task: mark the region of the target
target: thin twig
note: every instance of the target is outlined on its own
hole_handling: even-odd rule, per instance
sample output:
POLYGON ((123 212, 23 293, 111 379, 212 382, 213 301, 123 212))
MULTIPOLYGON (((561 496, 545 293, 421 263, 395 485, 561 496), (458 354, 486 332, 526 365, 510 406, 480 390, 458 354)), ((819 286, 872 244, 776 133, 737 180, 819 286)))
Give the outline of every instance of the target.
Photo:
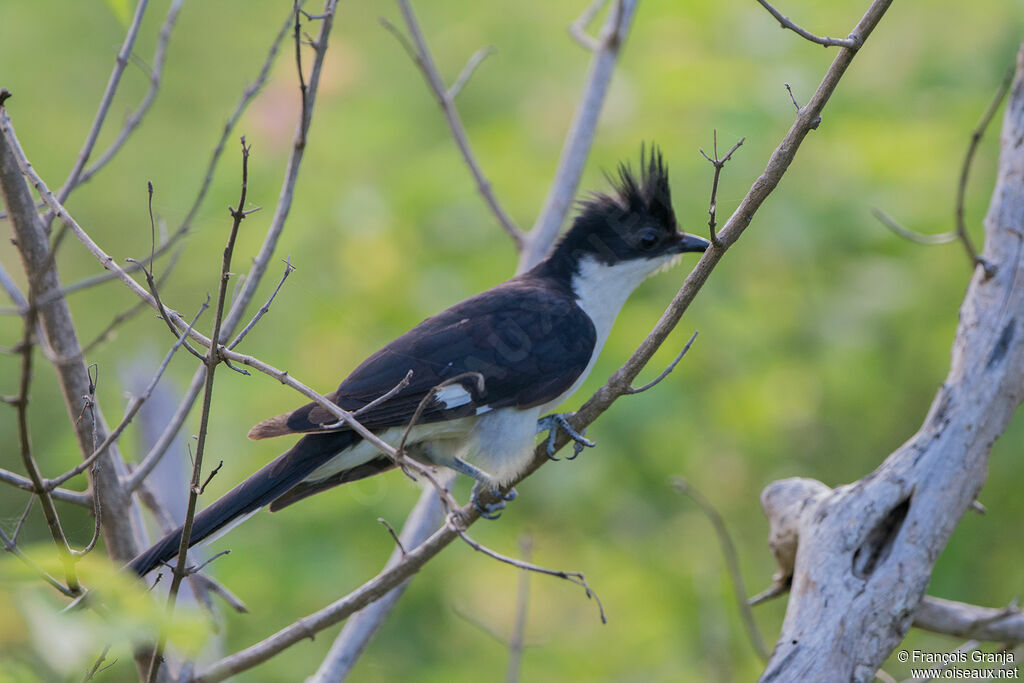
POLYGON ((126 120, 119 135, 101 155, 87 168, 82 173, 78 181, 79 186, 89 180, 116 155, 141 122, 155 100, 161 84, 163 67, 165 62, 168 43, 184 0, 174 0, 169 7, 158 35, 158 41, 154 52, 152 68, 149 75, 149 88, 138 107, 126 120))
MULTIPOLYGON (((73 504, 83 507, 92 507, 92 496, 87 492, 82 492, 74 491, 62 488, 56 488, 50 492, 52 497, 56 500, 73 504)), ((31 480, 25 477, 5 469, 0 469, 0 483, 7 484, 27 492, 34 494, 36 490, 31 480)))
POLYGON ((569 35, 583 48, 595 53, 601 46, 599 40, 586 33, 587 28, 605 4, 607 0, 594 0, 580 15, 580 16, 569 25, 568 30, 569 35))
POLYGON ((707 517, 713 526, 729 571, 738 608, 752 646, 758 656, 764 661, 768 661, 769 653, 757 625, 747 598, 747 593, 739 566, 738 554, 724 521, 713 505, 697 490, 682 478, 673 478, 673 485, 677 490, 692 499, 707 517))
POLYGON ((1009 68, 989 106, 973 132, 965 156, 958 185, 955 209, 956 232, 973 264, 982 266, 986 277, 992 277, 995 273, 994 266, 979 256, 968 234, 965 219, 965 196, 972 163, 981 140, 987 128, 1008 92, 1014 76, 1014 68, 1009 68))
POLYGON ((306 127, 306 123, 308 119, 308 109, 307 86, 304 77, 301 58, 301 49, 302 41, 300 33, 300 3, 296 0, 293 2, 294 12, 294 32, 293 37, 295 49, 295 56, 300 93, 300 135, 297 145, 301 147, 305 147, 306 141, 305 137, 306 127))
MULTIPOLYGON (((138 301, 129 308, 117 314, 105 328, 83 347, 83 353, 88 356, 89 352, 109 339, 118 327, 137 315, 148 307, 145 301, 138 301)), ((183 250, 179 247, 172 255, 164 271, 157 280, 158 287, 163 287, 179 260, 183 250)))
MULTIPOLYGON (((222 132, 212 153, 196 196, 185 217, 175 231, 160 243, 153 256, 159 258, 190 231, 193 221, 205 200, 226 143, 231 136, 238 122, 250 103, 265 85, 284 38, 288 33, 293 21, 293 10, 289 8, 288 14, 272 42, 255 81, 244 90, 235 108, 224 124, 222 132)), ((114 272, 107 272, 86 278, 66 286, 53 296, 60 296, 83 290, 119 278, 114 272)), ((124 269, 130 274, 152 264, 148 263, 132 263, 124 269)), ((44 297, 38 304, 44 305, 48 300, 44 297)))
POLYGON ((35 461, 32 451, 28 421, 28 410, 32 371, 32 337, 36 326, 37 310, 33 303, 37 287, 30 279, 29 294, 29 306, 24 317, 24 330, 20 346, 21 362, 19 388, 16 403, 18 437, 22 462, 34 488, 34 493, 39 498, 44 517, 64 569, 66 586, 72 595, 78 595, 81 591, 71 550, 52 499, 45 487, 38 465, 35 461))
POLYGON ((109 446, 116 441, 137 413, 143 404, 152 394, 156 386, 176 352, 198 319, 208 307, 208 300, 202 304, 185 331, 176 334, 178 338, 166 355, 149 383, 141 394, 133 398, 120 423, 109 433, 107 437, 83 462, 61 475, 46 481, 44 485, 48 491, 53 489, 89 468, 96 460, 104 454, 109 446))
POLYGON ((711 241, 715 246, 720 246, 718 240, 716 229, 717 197, 718 186, 721 172, 725 164, 730 160, 732 155, 745 141, 745 137, 741 138, 729 151, 723 158, 719 159, 717 148, 717 131, 716 128, 713 132, 713 158, 708 156, 703 149, 699 148, 701 154, 714 168, 713 180, 709 204, 709 219, 708 223, 711 241))
POLYGON ((352 413, 353 417, 357 417, 362 414, 382 404, 396 395, 409 385, 414 371, 410 369, 402 380, 394 387, 384 394, 378 397, 352 413))
POLYGON ((889 215, 880 209, 873 207, 872 214, 886 227, 901 237, 915 243, 925 245, 932 245, 947 244, 958 239, 956 231, 934 234, 927 234, 918 232, 904 226, 889 215))
POLYGON ((87 683, 92 680, 99 673, 107 669, 116 664, 117 660, 116 658, 109 664, 105 667, 101 667, 112 645, 107 644, 83 679, 82 683, 87 683))
POLYGON ((838 39, 827 37, 820 37, 809 32, 801 28, 788 18, 783 15, 765 0, 757 0, 780 24, 783 29, 788 29, 793 31, 802 37, 811 42, 827 47, 831 46, 842 47, 855 51, 860 47, 863 41, 852 34, 847 39, 838 39))
POLYGON ((279 282, 270 296, 267 300, 250 321, 236 337, 232 342, 227 345, 227 349, 234 349, 253 328, 266 313, 270 311, 270 306, 288 277, 296 268, 290 264, 290 258, 282 260, 285 264, 285 270, 279 282))
POLYGON ((35 496, 29 496, 26 506, 15 527, 11 535, 12 542, 17 543, 17 541, 24 523, 29 515, 34 504, 35 500, 35 496))
MULTIPOLYGON (((79 184, 81 175, 94 147, 120 82, 121 77, 127 65, 148 4, 148 0, 139 0, 133 18, 119 52, 116 57, 115 64, 100 102, 98 109, 81 150, 71 171, 57 194, 60 203, 65 202, 70 194, 79 184)), ((44 230, 48 235, 56 213, 51 211, 43 220, 44 230)))
MULTIPOLYGON (((97 477, 93 476, 93 493, 94 505, 93 509, 94 519, 94 528, 92 536, 90 540, 85 547, 79 550, 71 549, 71 555, 77 561, 89 554, 95 547, 100 536, 102 521, 102 510, 101 499, 99 491, 99 483, 97 477)), ((94 465, 94 474, 99 465, 94 465)))
POLYGON ((582 172, 595 136, 597 124, 621 47, 624 42, 639 0, 615 0, 615 5, 609 12, 602 29, 598 47, 593 52, 586 81, 564 144, 561 151, 555 176, 540 213, 526 239, 526 246, 521 252, 517 270, 521 273, 531 268, 544 258, 554 243, 576 196, 582 172))
POLYGON ((452 85, 446 93, 448 99, 454 101, 468 82, 482 62, 496 51, 493 46, 484 46, 472 55, 452 85))
POLYGON ((209 474, 206 479, 200 487, 199 494, 202 495, 205 491, 206 487, 219 472, 225 462, 221 459, 218 464, 209 474))
MULTIPOLYGON (((167 615, 173 614, 179 589, 182 581, 187 575, 186 564, 192 529, 195 517, 198 499, 201 489, 202 467, 210 419, 215 372, 221 360, 221 346, 213 342, 209 347, 205 358, 206 374, 201 415, 186 514, 167 602, 167 615)), ((211 340, 220 339, 234 247, 241 223, 247 215, 245 205, 248 188, 248 162, 250 150, 242 136, 241 140, 242 172, 240 196, 237 208, 229 209, 232 220, 229 236, 224 250, 211 340)), ((148 679, 149 683, 155 683, 166 644, 166 634, 161 634, 151 660, 148 679)))
POLYGON ((512 239, 517 249, 521 250, 524 238, 523 233, 504 209, 493 192, 490 182, 484 175, 473 151, 457 108, 454 102, 454 97, 445 86, 428 47, 424 36, 408 0, 397 0, 413 45, 409 44, 395 27, 385 20, 381 20, 384 26, 403 43, 426 80, 443 112, 456 143, 474 179, 479 192, 504 230, 512 239))
POLYGON ((607 619, 602 604, 598 596, 587 583, 582 572, 569 572, 551 569, 503 555, 492 550, 468 537, 463 529, 450 522, 458 536, 472 548, 494 559, 522 570, 543 574, 566 580, 583 588, 587 597, 594 599, 597 605, 601 622, 606 625, 607 619))
POLYGON ((391 536, 400 552, 403 557, 407 554, 401 540, 395 530, 389 522, 382 517, 378 517, 377 521, 385 527, 391 536))
MULTIPOLYGON (((525 645, 525 632, 529 602, 530 572, 525 570, 520 572, 518 585, 516 607, 516 614, 508 644, 509 659, 506 671, 506 683, 517 683, 520 679, 523 652, 525 645)), ((525 562, 530 562, 533 543, 529 536, 525 536, 520 539, 520 552, 525 562)))
POLYGON ((72 590, 50 575, 41 567, 29 558, 4 531, 0 528, 0 543, 2 543, 5 551, 10 553, 16 557, 37 574, 45 581, 64 595, 68 597, 75 597, 80 593, 72 590))
POLYGON ((627 394, 636 394, 641 393, 650 389, 666 378, 675 368, 689 350, 696 338, 699 332, 695 331, 681 351, 663 372, 653 380, 638 388, 630 386, 625 392, 627 394))

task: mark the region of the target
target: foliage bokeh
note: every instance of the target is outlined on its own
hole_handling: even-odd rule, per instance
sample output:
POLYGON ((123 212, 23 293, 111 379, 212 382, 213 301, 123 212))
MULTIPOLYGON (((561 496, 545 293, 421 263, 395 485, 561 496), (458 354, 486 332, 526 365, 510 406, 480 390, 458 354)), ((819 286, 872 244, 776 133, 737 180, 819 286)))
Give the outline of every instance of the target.
MULTIPOLYGON (((572 462, 552 463, 519 487, 520 496, 497 523, 474 526, 477 539, 510 554, 528 534, 539 564, 584 571, 609 612, 606 626, 578 588, 552 579, 532 578, 523 673, 525 680, 750 680, 761 670, 737 616, 722 557, 706 517, 668 483, 682 475, 716 505, 733 532, 749 589, 765 587, 774 571, 757 494, 780 476, 809 476, 835 486, 861 477, 916 430, 945 371, 969 264, 958 246, 924 247, 898 239, 869 214, 876 205, 921 232, 945 232, 953 225, 953 197, 966 142, 1024 34, 1024 16, 1014 2, 937 0, 927 4, 895 3, 841 85, 781 186, 713 276, 648 374, 659 372, 695 328, 701 335, 677 371, 654 391, 619 401, 589 432, 600 446, 572 462)), ((398 14, 389 2, 341 4, 294 207, 278 251, 298 268, 243 348, 325 392, 375 348, 427 316, 512 274, 515 252, 479 197, 421 76, 376 18, 398 14)), ((834 54, 782 30, 754 1, 642 2, 612 86, 581 188, 603 189, 602 170, 637 156, 641 141, 658 141, 670 163, 676 211, 685 229, 703 234, 711 173, 696 148, 747 139, 725 171, 718 201, 722 217, 741 199, 794 116, 783 82, 805 101, 834 54)), ((68 206, 98 242, 120 260, 149 253, 145 181, 155 185, 154 209, 173 229, 188 210, 222 123, 255 73, 290 3, 264 1, 186 4, 174 34, 158 102, 127 148, 106 170, 75 193, 68 206)), ((589 60, 565 34, 581 3, 464 3, 446 0, 417 7, 425 32, 449 82, 476 48, 496 46, 457 101, 471 140, 498 196, 522 227, 529 227, 546 193, 589 60)), ((215 574, 250 605, 250 615, 226 614, 222 637, 227 652, 246 646, 353 588, 380 569, 393 544, 375 518, 400 523, 419 491, 399 474, 343 487, 272 516, 264 513, 216 544, 235 551, 215 563, 215 574)), ((51 186, 59 185, 78 152, 124 32, 117 4, 38 2, 0 6, 2 83, 16 95, 7 103, 28 157, 51 186)), ((505 634, 514 620, 517 573, 456 544, 424 568, 357 668, 352 680, 466 680, 503 671, 507 649, 473 621, 505 634)), ((1024 511, 1018 488, 1024 427, 1018 419, 995 446, 983 496, 989 515, 966 517, 935 569, 932 594, 996 606, 1020 593, 1020 547, 1006 541, 1024 511)), ((223 373, 218 378, 207 462, 226 462, 205 497, 209 501, 282 450, 283 443, 245 441, 249 425, 303 401, 266 377, 223 373)), ((248 192, 253 205, 274 206, 299 104, 291 46, 286 43, 268 84, 236 129, 253 145, 248 192)), ((213 291, 239 175, 238 154, 231 144, 163 298, 187 313, 213 291)), ((153 365, 170 343, 165 327, 144 311, 88 357, 101 366, 100 399, 112 421, 125 405, 123 380, 137 362, 153 365)), ((646 284, 627 305, 592 377, 567 407, 574 408, 622 362, 647 332, 686 274, 681 267, 646 284)), ((35 453, 51 477, 79 460, 52 372, 38 362, 30 417, 35 453)), ((24 584, 0 582, 1 670, 47 677, 15 600, 24 584)), ((115 282, 70 298, 82 339, 92 339, 133 297, 115 282)), ((867 3, 800 0, 783 9, 814 32, 838 36, 854 25, 867 3)), ((247 681, 291 680, 310 674, 337 628, 240 677, 247 681)), ((977 240, 994 174, 998 118, 979 151, 968 193, 967 216, 977 240)), ((100 142, 109 142, 148 84, 144 70, 130 66, 100 142)), ((236 271, 244 273, 271 216, 268 210, 247 218, 236 251, 236 271)), ((59 257, 65 283, 100 269, 77 244, 68 243, 59 257)), ((13 410, 0 411, 0 466, 19 471, 13 410)), ((165 4, 150 9, 135 52, 148 60, 165 4)), ((6 488, 0 496, 0 524, 14 526, 26 496, 6 488)), ((755 610, 769 643, 784 615, 784 599, 755 610)), ((87 514, 64 505, 69 535, 84 543, 93 528, 87 514)), ((192 375, 194 360, 180 353, 164 383, 179 392, 192 375)), ((17 385, 17 357, 2 356, 0 386, 11 394, 17 385)), ((0 317, 0 345, 13 346, 21 333, 16 317, 0 317)), ((912 633, 917 648, 952 649, 953 639, 912 633)), ((134 676, 127 656, 104 675, 111 681, 134 676)), ((15 251, 4 246, 0 260, 23 283, 15 251)), ((131 429, 121 445, 130 458, 139 454, 139 439, 131 429)), ((46 539, 44 523, 33 516, 25 538, 46 539)), ((275 264, 260 291, 267 296, 279 271, 275 264)), ((183 446, 169 456, 189 466, 183 446)))

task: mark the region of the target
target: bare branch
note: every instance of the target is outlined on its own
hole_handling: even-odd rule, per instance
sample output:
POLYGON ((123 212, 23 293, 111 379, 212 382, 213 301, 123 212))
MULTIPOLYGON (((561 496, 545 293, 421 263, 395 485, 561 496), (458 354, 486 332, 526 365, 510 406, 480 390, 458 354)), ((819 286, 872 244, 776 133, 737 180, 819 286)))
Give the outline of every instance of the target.
POLYGON ((653 380, 638 388, 630 386, 624 393, 627 394, 637 394, 648 390, 655 386, 667 377, 675 368, 689 350, 698 335, 698 331, 695 331, 681 351, 663 372, 653 380))
POLYGON ((569 35, 579 44, 585 49, 595 52, 601 48, 600 41, 586 33, 587 28, 605 4, 607 0, 593 0, 593 1, 568 28, 569 35))
POLYGON ((75 597, 80 593, 72 590, 50 575, 41 567, 28 557, 4 531, 0 528, 0 543, 2 543, 5 551, 12 554, 50 585, 67 597, 75 597))
POLYGON ((719 159, 717 148, 717 130, 713 130, 713 150, 714 158, 708 156, 703 149, 699 148, 701 154, 714 168, 713 180, 709 204, 709 220, 708 224, 710 232, 710 238, 712 243, 718 246, 718 239, 716 231, 717 195, 718 188, 721 171, 726 163, 730 160, 732 155, 745 141, 745 137, 741 138, 729 151, 723 158, 719 159))
MULTIPOLYGON (((57 488, 50 492, 52 497, 56 500, 73 504, 83 507, 92 507, 92 496, 87 492, 79 492, 61 488, 57 488)), ((35 493, 35 488, 31 480, 27 478, 4 469, 0 469, 0 483, 8 484, 30 493, 35 493)))
POLYGON ((983 267, 987 277, 991 277, 994 273, 990 263, 980 258, 968 234, 964 215, 965 195, 971 167, 976 152, 984 133, 1007 94, 1013 79, 1014 73, 1012 67, 1007 72, 989 106, 973 132, 964 159, 957 191, 955 210, 956 226, 956 234, 961 241, 972 263, 983 267))
POLYGON ((289 259, 284 259, 285 270, 278 284, 268 299, 256 314, 231 343, 227 345, 227 349, 234 349, 244 338, 267 312, 269 312, 270 306, 288 277, 295 269, 291 264, 289 259))
POLYGON ((91 552, 95 547, 100 537, 102 521, 102 508, 101 499, 98 490, 94 484, 93 495, 94 504, 93 508, 94 522, 94 529, 90 540, 85 547, 80 550, 71 550, 71 554, 76 562, 91 552))
MULTIPOLYGON (((114 97, 119 86, 121 77, 127 65, 148 4, 148 0, 139 0, 132 20, 120 50, 115 60, 115 64, 100 102, 96 115, 73 167, 64 183, 57 194, 59 202, 63 203, 80 182, 81 175, 92 152, 114 97)), ((45 233, 50 234, 50 227, 57 214, 51 211, 43 221, 45 233)))
POLYGON ((706 497, 681 477, 675 477, 672 483, 675 488, 695 502, 711 523, 718 539, 730 576, 738 608, 753 649, 761 660, 767 662, 769 658, 769 653, 747 600, 747 592, 739 566, 739 560, 734 543, 722 517, 706 497))
POLYGON ((450 101, 454 101, 463 89, 482 62, 496 51, 493 46, 487 46, 480 49, 472 55, 464 67, 451 87, 447 90, 446 95, 450 101))
MULTIPOLYGON (((195 199, 178 228, 157 247, 153 256, 157 258, 164 254, 177 242, 189 232, 195 217, 204 202, 224 148, 235 127, 248 106, 266 83, 282 42, 292 25, 293 11, 290 7, 288 13, 270 46, 268 53, 254 82, 244 90, 234 110, 225 123, 220 137, 212 153, 195 199)), ((65 295, 92 287, 119 278, 113 271, 92 276, 71 284, 63 288, 59 295, 65 295)), ((145 266, 152 267, 150 262, 129 264, 124 270, 128 273, 133 273, 145 266)), ((46 299, 41 299, 39 305, 47 303, 46 299)))
MULTIPOLYGON (((500 204, 494 194, 490 183, 484 175, 470 145, 463 123, 454 102, 454 95, 446 88, 432 57, 412 8, 408 0, 397 0, 413 44, 409 44, 396 28, 384 19, 381 23, 402 43, 422 73, 444 113, 446 120, 458 147, 474 178, 478 190, 505 231, 513 240, 517 248, 521 250, 524 238, 522 232, 500 204)), ((457 88, 453 87, 456 95, 461 86, 457 88)))
MULTIPOLYGON (((199 496, 206 484, 201 484, 203 461, 211 411, 215 372, 221 360, 219 343, 212 343, 209 347, 205 358, 206 372, 201 416, 186 514, 183 525, 176 565, 173 572, 167 603, 168 617, 173 613, 181 583, 188 573, 186 569, 187 556, 199 496)), ((241 141, 242 164, 240 197, 236 209, 229 209, 233 220, 223 257, 211 340, 220 340, 234 248, 241 222, 247 217, 245 206, 248 189, 248 162, 250 150, 242 136, 241 141)), ((162 633, 153 652, 148 678, 149 683, 156 682, 166 643, 166 634, 162 633)), ((221 469, 219 464, 210 474, 207 483, 221 469)))
POLYGON ((1024 612, 1014 603, 1005 608, 986 608, 959 602, 926 596, 922 601, 914 615, 914 627, 934 632, 970 639, 993 642, 1024 642, 1024 612))
POLYGON ((902 225, 889 215, 880 209, 876 208, 872 208, 873 215, 886 227, 901 237, 915 243, 925 245, 932 245, 947 244, 956 240, 959 237, 955 231, 935 234, 927 234, 918 232, 910 229, 902 225))
POLYGON ((414 371, 409 370, 401 381, 394 387, 384 394, 371 401, 351 414, 356 417, 382 404, 396 395, 409 385, 414 371))
MULTIPOLYGON (((529 600, 530 572, 523 569, 520 573, 517 593, 516 614, 508 644, 509 659, 506 671, 506 683, 517 683, 520 677, 522 662, 522 656, 525 645, 525 632, 529 600)), ((530 562, 533 543, 529 536, 523 536, 520 540, 520 552, 525 562, 530 562)))
POLYGON ((145 116, 155 99, 160 87, 168 43, 184 0, 172 0, 160 30, 153 58, 153 65, 149 76, 150 86, 138 107, 126 120, 119 135, 99 157, 95 162, 82 172, 76 184, 81 185, 88 181, 117 154, 145 116))
POLYGON ((519 257, 518 272, 524 272, 542 260, 554 243, 576 195, 583 169, 593 141, 598 120, 618 57, 619 51, 626 37, 637 6, 637 0, 616 0, 615 7, 609 12, 592 58, 583 92, 577 106, 571 126, 562 149, 554 180, 539 215, 526 239, 526 245, 519 257))
POLYGON ((588 598, 594 599, 597 605, 601 622, 607 624, 607 619, 601 602, 598 596, 587 583, 582 572, 570 572, 549 569, 532 563, 519 560, 500 554, 473 540, 459 527, 455 526, 456 531, 461 539, 475 550, 484 554, 491 558, 525 571, 538 573, 563 579, 582 587, 588 598))
POLYGON ((836 39, 828 37, 819 37, 803 29, 783 15, 765 0, 757 0, 780 24, 783 29, 788 29, 793 31, 810 42, 816 43, 825 47, 833 46, 856 50, 861 46, 863 39, 855 34, 851 34, 850 38, 842 39, 836 39))
MULTIPOLYGON (((367 606, 348 617, 342 629, 310 683, 332 683, 345 678, 407 587, 410 580, 406 579, 367 606)), ((416 505, 407 518, 400 537, 401 547, 396 546, 385 568, 390 568, 405 560, 407 553, 404 548, 416 548, 426 541, 430 536, 444 521, 444 509, 440 498, 430 488, 424 488, 416 505)), ((456 477, 453 471, 444 471, 440 475, 443 486, 450 487, 456 477)))
POLYGON ((151 380, 145 389, 140 395, 133 398, 120 423, 111 431, 100 445, 81 463, 64 474, 46 481, 44 486, 49 491, 89 468, 100 457, 104 454, 109 446, 115 442, 137 413, 143 404, 152 394, 156 386, 177 350, 182 344, 188 332, 209 305, 204 302, 184 332, 178 334, 178 339, 168 352, 151 380))

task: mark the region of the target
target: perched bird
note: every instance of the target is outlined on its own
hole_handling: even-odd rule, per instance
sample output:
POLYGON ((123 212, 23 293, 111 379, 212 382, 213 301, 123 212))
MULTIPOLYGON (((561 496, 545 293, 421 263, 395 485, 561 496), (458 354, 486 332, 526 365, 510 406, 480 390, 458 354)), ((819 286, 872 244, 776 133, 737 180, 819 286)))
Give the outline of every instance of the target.
MULTIPOLYGON (((485 516, 492 517, 505 503, 482 507, 477 497, 484 489, 496 492, 516 478, 529 465, 537 432, 563 428, 579 443, 593 445, 571 429, 561 414, 540 417, 569 397, 589 375, 625 300, 647 276, 678 261, 683 253, 705 251, 708 241, 679 231, 671 204, 667 170, 658 149, 642 155, 639 175, 623 163, 611 180, 613 193, 592 195, 584 201, 571 227, 546 259, 530 270, 428 318, 366 359, 327 397, 346 411, 357 411, 397 387, 408 376, 408 383, 391 397, 360 413, 357 419, 385 441, 397 446, 421 403, 422 409, 406 440, 406 454, 420 462, 447 467, 476 479, 472 500, 485 516)), ((326 489, 392 469, 396 463, 314 402, 258 424, 248 433, 251 439, 303 434, 296 444, 198 514, 194 521, 189 544, 195 544, 268 505, 273 512, 326 489)), ((141 576, 178 554, 181 527, 132 560, 129 567, 141 576)))

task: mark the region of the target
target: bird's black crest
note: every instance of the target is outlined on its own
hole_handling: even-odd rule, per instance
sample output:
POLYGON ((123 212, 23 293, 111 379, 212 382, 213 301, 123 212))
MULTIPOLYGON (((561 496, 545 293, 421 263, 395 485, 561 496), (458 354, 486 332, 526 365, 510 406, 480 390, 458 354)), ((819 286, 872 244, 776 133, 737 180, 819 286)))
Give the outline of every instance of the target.
POLYGON ((628 162, 622 162, 618 165, 616 175, 604 174, 614 190, 614 195, 602 193, 594 193, 590 199, 581 202, 581 215, 589 211, 606 211, 611 203, 632 214, 646 214, 656 218, 659 223, 674 227, 676 222, 672 204, 667 170, 660 149, 655 145, 651 145, 649 153, 645 146, 641 146, 640 165, 640 177, 636 175, 628 162))
POLYGON ((612 193, 594 193, 579 203, 580 211, 569 231, 564 235, 552 254, 551 266, 564 277, 576 269, 581 258, 588 256, 604 263, 611 264, 635 258, 653 258, 661 255, 678 243, 679 234, 671 201, 667 167, 657 146, 641 147, 639 174, 627 163, 619 164, 616 175, 605 174, 612 187, 612 193))

